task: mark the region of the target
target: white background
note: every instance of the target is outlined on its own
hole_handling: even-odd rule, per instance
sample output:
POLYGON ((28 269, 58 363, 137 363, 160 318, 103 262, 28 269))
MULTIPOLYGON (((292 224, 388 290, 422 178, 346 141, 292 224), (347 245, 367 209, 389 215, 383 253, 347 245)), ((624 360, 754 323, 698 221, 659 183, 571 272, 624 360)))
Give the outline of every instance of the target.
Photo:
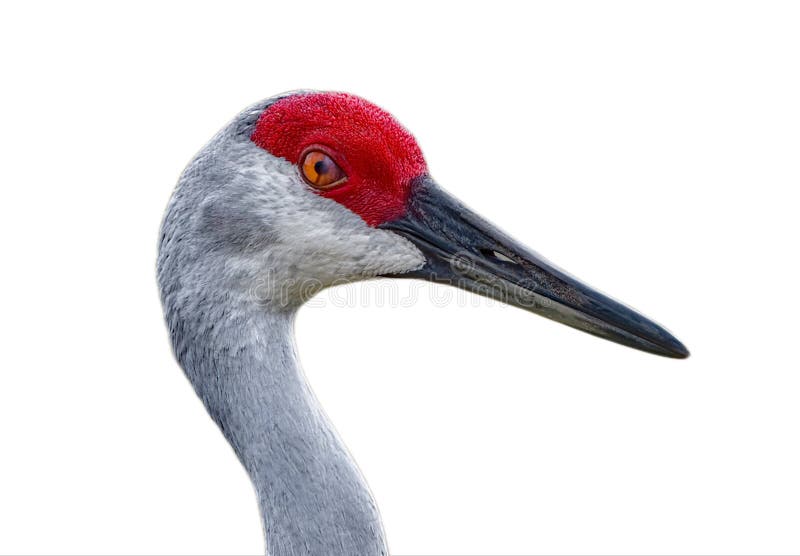
POLYGON ((475 209, 556 263, 669 327, 693 352, 689 361, 667 360, 607 343, 524 312, 431 286, 386 281, 327 292, 300 313, 297 332, 301 356, 312 385, 359 463, 381 508, 391 549, 395 554, 796 553, 800 550, 800 369, 798 365, 798 189, 800 178, 800 12, 796 3, 432 4, 303 3, 4 4, 0 10, 2 194, 2 336, 0 392, 0 553, 258 553, 263 550, 256 501, 247 477, 174 362, 160 312, 154 272, 157 231, 169 194, 184 164, 242 106, 295 87, 348 90, 391 110, 416 135, 439 182, 475 209), (393 287, 401 297, 417 290, 418 300, 408 308, 374 302, 370 296, 393 287))

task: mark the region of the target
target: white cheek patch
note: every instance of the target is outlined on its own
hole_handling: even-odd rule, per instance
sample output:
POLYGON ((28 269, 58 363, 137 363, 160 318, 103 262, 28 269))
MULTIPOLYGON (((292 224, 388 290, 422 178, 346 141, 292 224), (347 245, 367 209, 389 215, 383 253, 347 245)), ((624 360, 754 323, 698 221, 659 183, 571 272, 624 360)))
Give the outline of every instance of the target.
POLYGON ((271 272, 285 274, 287 278, 319 280, 324 286, 342 280, 351 281, 386 274, 400 274, 421 268, 425 262, 424 256, 410 241, 390 231, 373 228, 367 225, 361 217, 334 201, 314 193, 299 175, 297 168, 287 160, 275 157, 252 143, 239 145, 237 167, 242 168, 230 186, 236 190, 238 202, 247 204, 238 207, 234 204, 229 206, 230 210, 246 210, 271 229, 273 240, 260 255, 271 272))

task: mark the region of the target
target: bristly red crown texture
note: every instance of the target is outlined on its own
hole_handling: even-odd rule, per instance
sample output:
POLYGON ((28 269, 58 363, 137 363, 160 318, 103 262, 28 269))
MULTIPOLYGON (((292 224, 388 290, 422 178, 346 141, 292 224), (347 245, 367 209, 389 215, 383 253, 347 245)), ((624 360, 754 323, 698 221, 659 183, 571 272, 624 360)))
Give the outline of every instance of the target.
POLYGON ((277 101, 262 113, 251 136, 253 143, 275 155, 296 164, 306 149, 313 146, 321 146, 347 174, 348 178, 343 185, 327 190, 317 190, 319 194, 335 200, 360 216, 372 227, 399 217, 404 214, 412 180, 428 171, 421 151, 412 135, 387 112, 363 99, 344 93, 299 93, 277 101))

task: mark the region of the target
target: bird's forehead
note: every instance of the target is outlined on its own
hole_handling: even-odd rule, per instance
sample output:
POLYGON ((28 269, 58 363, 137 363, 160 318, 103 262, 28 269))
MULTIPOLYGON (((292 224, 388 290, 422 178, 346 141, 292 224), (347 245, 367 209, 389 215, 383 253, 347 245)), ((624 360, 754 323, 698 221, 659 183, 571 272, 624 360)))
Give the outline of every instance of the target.
POLYGON ((294 162, 308 144, 316 142, 344 150, 356 148, 372 150, 372 154, 388 154, 413 166, 425 165, 422 154, 413 136, 390 114, 379 107, 357 96, 335 92, 297 93, 278 100, 267 108, 260 116, 251 138, 257 144, 277 156, 287 158, 294 162))
POLYGON ((341 188, 320 193, 339 202, 358 214, 372 226, 403 213, 413 179, 427 172, 425 160, 415 139, 392 115, 375 105, 359 97, 344 93, 310 92, 294 94, 280 99, 269 106, 259 117, 251 137, 254 143, 274 155, 296 164, 305 150, 312 145, 323 145, 342 156, 337 161, 349 176, 348 182, 341 188))

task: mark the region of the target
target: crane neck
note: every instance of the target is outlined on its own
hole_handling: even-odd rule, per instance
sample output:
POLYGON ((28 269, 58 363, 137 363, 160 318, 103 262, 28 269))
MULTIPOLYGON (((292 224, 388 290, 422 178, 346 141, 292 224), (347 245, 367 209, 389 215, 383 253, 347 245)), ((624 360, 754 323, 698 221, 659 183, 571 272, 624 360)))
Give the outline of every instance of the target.
POLYGON ((311 390, 298 363, 294 340, 294 311, 272 312, 259 307, 258 311, 233 313, 223 321, 229 330, 215 328, 195 344, 195 354, 185 350, 182 363, 197 391, 249 474, 257 492, 268 555, 300 554, 321 555, 380 555, 388 553, 377 508, 366 483, 311 390))

